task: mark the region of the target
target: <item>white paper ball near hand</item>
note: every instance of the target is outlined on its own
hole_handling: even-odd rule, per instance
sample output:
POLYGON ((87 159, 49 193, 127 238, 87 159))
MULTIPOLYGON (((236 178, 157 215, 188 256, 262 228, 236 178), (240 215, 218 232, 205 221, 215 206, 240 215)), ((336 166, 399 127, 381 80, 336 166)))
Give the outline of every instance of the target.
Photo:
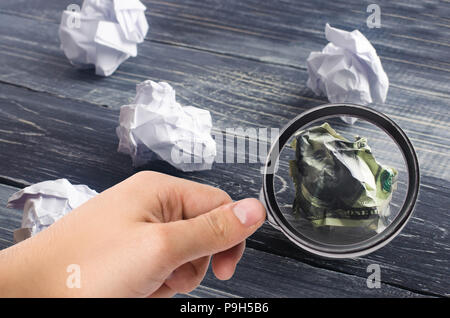
POLYGON ((8 208, 23 209, 22 223, 21 228, 14 231, 14 241, 16 243, 35 235, 48 227, 74 209, 78 207, 91 198, 99 194, 85 185, 73 185, 66 179, 53 180, 46 181, 31 185, 13 194, 9 199, 7 205, 8 208))

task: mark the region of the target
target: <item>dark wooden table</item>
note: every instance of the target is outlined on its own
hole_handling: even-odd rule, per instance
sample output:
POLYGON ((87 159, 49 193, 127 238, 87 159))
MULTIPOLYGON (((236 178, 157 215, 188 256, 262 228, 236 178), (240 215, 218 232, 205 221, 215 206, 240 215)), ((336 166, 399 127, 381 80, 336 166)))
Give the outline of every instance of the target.
MULTIPOLYGON (((306 87, 307 73, 305 63, 309 52, 321 50, 326 43, 323 30, 326 23, 348 30, 358 29, 365 34, 378 51, 391 83, 386 104, 372 105, 395 120, 408 134, 418 153, 422 177, 420 194, 414 216, 401 234, 389 245, 370 255, 356 259, 328 260, 313 256, 294 246, 279 232, 265 225, 248 240, 248 247, 233 279, 219 283, 210 271, 201 286, 187 296, 311 297, 398 296, 450 296, 450 214, 450 165, 450 4, 447 0, 378 2, 381 8, 381 29, 368 29, 366 7, 374 1, 216 0, 145 0, 150 29, 145 42, 138 47, 138 57, 127 60, 112 77, 99 78, 90 71, 78 71, 71 67, 60 48, 57 34, 62 10, 73 2, 81 4, 81 0, 1 0, 0 5, 0 249, 12 245, 12 231, 20 225, 21 212, 4 208, 8 197, 20 188, 37 182, 64 177, 75 183, 86 184, 100 192, 135 173, 129 157, 118 153, 115 131, 120 107, 134 97, 136 84, 144 80, 167 81, 175 88, 179 102, 210 110, 216 131, 230 127, 281 127, 302 111, 326 102, 326 98, 316 96, 306 87), (381 289, 369 289, 366 284, 368 264, 381 265, 381 289)), ((146 168, 221 187, 235 199, 257 196, 261 185, 260 165, 252 164, 216 164, 211 171, 182 173, 163 163, 153 163, 146 168)))

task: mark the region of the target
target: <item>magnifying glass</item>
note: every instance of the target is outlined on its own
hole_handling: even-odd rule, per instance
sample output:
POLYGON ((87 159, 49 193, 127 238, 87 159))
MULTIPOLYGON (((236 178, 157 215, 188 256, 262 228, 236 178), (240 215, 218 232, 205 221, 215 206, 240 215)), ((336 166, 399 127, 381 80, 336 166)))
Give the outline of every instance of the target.
POLYGON ((379 112, 364 106, 348 104, 328 104, 313 108, 301 114, 284 127, 279 136, 272 145, 265 165, 260 199, 266 207, 268 222, 274 227, 280 230, 296 245, 314 254, 330 258, 352 258, 370 253, 384 246, 400 233, 412 214, 419 190, 419 167, 416 153, 406 134, 390 118, 379 112), (353 125, 345 124, 356 121, 353 125))

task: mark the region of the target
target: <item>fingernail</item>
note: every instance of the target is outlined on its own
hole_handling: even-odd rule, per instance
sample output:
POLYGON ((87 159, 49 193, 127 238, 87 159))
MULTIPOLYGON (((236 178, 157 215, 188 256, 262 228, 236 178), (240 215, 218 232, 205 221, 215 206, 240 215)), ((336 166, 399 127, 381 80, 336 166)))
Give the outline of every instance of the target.
POLYGON ((236 216, 243 225, 249 227, 257 223, 265 217, 265 211, 262 205, 258 200, 254 199, 245 199, 235 203, 233 207, 233 211, 236 216))

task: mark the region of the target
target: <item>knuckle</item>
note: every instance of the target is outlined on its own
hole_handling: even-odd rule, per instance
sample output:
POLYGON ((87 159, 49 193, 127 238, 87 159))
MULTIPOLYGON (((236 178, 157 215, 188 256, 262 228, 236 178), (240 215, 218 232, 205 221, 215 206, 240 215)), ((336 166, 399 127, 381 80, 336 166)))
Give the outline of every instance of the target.
POLYGON ((191 270, 189 274, 190 275, 185 275, 184 279, 180 280, 178 280, 177 292, 182 293, 188 293, 192 291, 198 287, 206 274, 201 271, 200 272, 196 266, 191 263, 190 262, 191 270))
POLYGON ((143 171, 138 172, 133 175, 133 178, 141 180, 146 180, 151 179, 158 175, 159 175, 159 173, 152 171, 145 170, 143 171))
POLYGON ((208 190, 207 193, 214 197, 214 202, 217 202, 219 206, 220 205, 221 205, 229 203, 233 201, 229 194, 223 190, 219 188, 208 185, 202 184, 202 186, 203 186, 208 190))
POLYGON ((218 198, 222 205, 233 201, 229 194, 225 191, 219 188, 208 185, 205 185, 211 192, 214 195, 216 199, 218 198))
POLYGON ((169 251, 172 251, 173 245, 173 243, 169 232, 165 227, 161 226, 156 226, 158 227, 154 227, 153 231, 152 240, 151 244, 153 249, 155 249, 164 255, 164 254, 169 255, 170 255, 169 251))
POLYGON ((223 198, 222 201, 223 204, 229 203, 233 201, 229 194, 223 190, 222 189, 218 189, 219 191, 219 195, 223 198))
POLYGON ((187 288, 185 293, 189 293, 196 289, 200 284, 201 283, 196 281, 194 282, 189 286, 187 288))
POLYGON ((179 287, 177 291, 179 293, 189 293, 196 289, 199 285, 201 281, 200 279, 200 281, 196 278, 192 278, 190 279, 186 279, 179 287))
POLYGON ((221 217, 216 213, 208 213, 210 214, 205 214, 205 220, 207 224, 207 226, 210 230, 215 238, 218 242, 219 243, 225 243, 227 240, 229 231, 229 227, 222 217, 221 217))

